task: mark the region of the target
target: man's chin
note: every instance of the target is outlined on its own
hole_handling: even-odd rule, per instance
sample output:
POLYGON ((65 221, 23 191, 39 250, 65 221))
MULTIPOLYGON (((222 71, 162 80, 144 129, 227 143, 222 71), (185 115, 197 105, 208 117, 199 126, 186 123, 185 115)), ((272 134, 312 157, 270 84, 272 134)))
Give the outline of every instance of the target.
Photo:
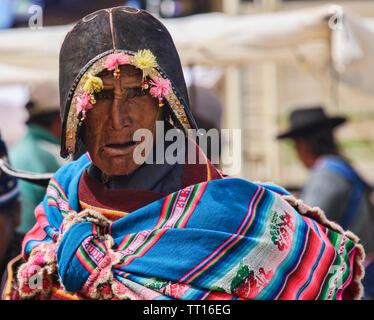
POLYGON ((104 160, 97 164, 96 164, 94 160, 95 165, 106 175, 109 176, 118 176, 129 175, 134 172, 137 168, 141 166, 141 164, 138 164, 133 161, 128 161, 128 159, 121 157, 116 157, 113 159, 114 158, 109 159, 106 161, 104 160))

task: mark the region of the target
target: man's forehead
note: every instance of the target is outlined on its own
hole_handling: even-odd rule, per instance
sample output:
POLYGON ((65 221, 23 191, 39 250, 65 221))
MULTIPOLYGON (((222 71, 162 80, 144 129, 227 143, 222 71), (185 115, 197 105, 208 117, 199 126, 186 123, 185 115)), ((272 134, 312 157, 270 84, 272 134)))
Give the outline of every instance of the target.
MULTIPOLYGON (((120 66, 120 73, 121 87, 122 85, 131 84, 140 84, 142 79, 142 71, 139 69, 133 66, 129 65, 123 65, 125 66, 120 66)), ((113 71, 109 71, 100 76, 105 86, 112 85, 116 83, 118 83, 118 79, 116 79, 113 75, 113 71)))

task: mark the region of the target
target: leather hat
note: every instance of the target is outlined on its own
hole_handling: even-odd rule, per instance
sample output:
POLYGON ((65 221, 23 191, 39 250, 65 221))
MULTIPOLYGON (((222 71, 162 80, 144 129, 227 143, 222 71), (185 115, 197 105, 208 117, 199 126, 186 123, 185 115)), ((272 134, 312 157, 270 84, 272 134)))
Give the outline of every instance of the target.
POLYGON ((146 11, 124 6, 111 8, 99 10, 86 16, 76 23, 72 30, 66 35, 60 51, 59 62, 59 77, 61 112, 63 122, 61 142, 61 156, 65 157, 76 151, 79 135, 78 125, 79 119, 74 109, 74 104, 76 93, 82 85, 82 81, 87 73, 98 73, 103 60, 112 53, 123 52, 130 55, 142 50, 150 50, 157 60, 158 67, 156 71, 164 78, 168 79, 172 86, 172 96, 165 104, 171 109, 176 125, 184 129, 196 128, 196 123, 190 110, 187 90, 179 56, 171 36, 163 24, 157 19, 146 11))
POLYGON ((310 134, 318 130, 325 129, 332 129, 339 125, 343 124, 346 120, 346 118, 341 116, 332 117, 328 117, 321 106, 299 109, 292 111, 290 115, 290 127, 284 132, 278 135, 277 134, 277 139, 291 138, 303 136, 310 134))

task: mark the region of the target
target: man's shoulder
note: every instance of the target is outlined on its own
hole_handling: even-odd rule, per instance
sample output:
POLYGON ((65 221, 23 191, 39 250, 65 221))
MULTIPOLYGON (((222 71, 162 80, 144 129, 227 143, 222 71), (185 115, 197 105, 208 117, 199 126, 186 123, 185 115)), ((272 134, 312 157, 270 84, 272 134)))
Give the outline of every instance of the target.
POLYGON ((330 189, 332 185, 334 190, 348 190, 351 188, 351 184, 349 180, 344 176, 334 171, 326 170, 322 168, 317 168, 311 171, 306 182, 306 186, 310 186, 311 187, 316 186, 319 190, 319 188, 326 189, 330 189))
POLYGON ((83 171, 91 162, 91 160, 88 154, 83 154, 81 157, 76 160, 69 162, 57 170, 53 177, 54 179, 58 179, 67 180, 70 178, 75 177, 78 173, 83 171))

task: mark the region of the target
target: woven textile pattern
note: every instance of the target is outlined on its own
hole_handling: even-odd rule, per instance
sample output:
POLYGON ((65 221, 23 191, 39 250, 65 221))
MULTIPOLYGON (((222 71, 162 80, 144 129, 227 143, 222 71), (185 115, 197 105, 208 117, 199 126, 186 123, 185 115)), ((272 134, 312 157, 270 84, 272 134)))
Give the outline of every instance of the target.
POLYGON ((85 154, 80 159, 60 169, 51 180, 45 199, 36 209, 37 224, 26 236, 23 243, 23 253, 26 261, 32 251, 42 243, 56 244, 57 274, 65 292, 83 292, 82 296, 93 297, 101 290, 100 298, 163 299, 329 299, 358 298, 362 290, 359 283, 361 250, 354 237, 329 227, 308 213, 308 209, 302 215, 298 207, 285 199, 291 195, 276 186, 252 183, 241 179, 229 178, 201 183, 187 187, 137 210, 113 222, 97 223, 97 218, 88 219, 84 213, 77 213, 81 220, 67 228, 64 222, 71 213, 79 211, 78 184, 83 171, 91 162, 85 154), (112 285, 112 292, 104 282, 97 283, 98 278, 108 280, 112 285), (108 238, 113 240, 109 246, 108 238), (107 271, 104 276, 104 264, 107 271))

